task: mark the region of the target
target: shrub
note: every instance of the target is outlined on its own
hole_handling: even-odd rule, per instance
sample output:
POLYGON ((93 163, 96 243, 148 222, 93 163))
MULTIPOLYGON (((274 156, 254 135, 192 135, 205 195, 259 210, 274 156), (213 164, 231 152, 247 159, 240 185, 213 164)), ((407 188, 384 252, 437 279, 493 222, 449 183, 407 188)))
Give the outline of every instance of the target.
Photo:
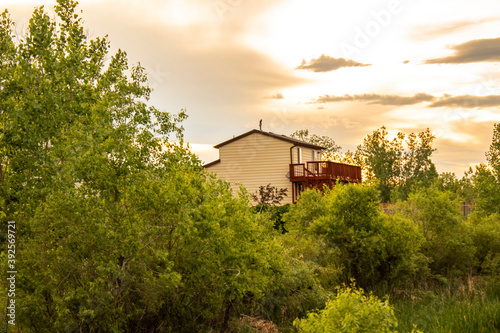
POLYGON ((296 247, 303 246, 308 243, 312 244, 313 251, 302 250, 302 253, 316 253, 311 257, 322 269, 318 270, 324 287, 340 282, 346 283, 353 277, 361 287, 372 287, 383 281, 404 281, 415 274, 422 264, 422 256, 418 254, 423 238, 420 232, 412 223, 405 219, 385 216, 379 208, 378 191, 372 186, 344 186, 338 185, 323 196, 315 191, 310 191, 303 194, 298 202, 284 218, 291 231, 296 237, 296 247), (322 276, 325 270, 329 276, 322 276), (308 242, 304 242, 308 238, 313 238, 308 242), (328 281, 328 277, 337 281, 328 281), (316 244, 322 245, 315 248, 316 244))
POLYGON ((333 332, 396 332, 397 322, 393 309, 387 300, 383 301, 370 294, 366 295, 362 289, 358 289, 354 287, 339 288, 335 297, 327 302, 324 309, 318 312, 310 312, 305 319, 295 319, 294 326, 298 328, 300 332, 308 333, 333 332))
POLYGON ((410 194, 408 202, 400 203, 395 209, 396 214, 412 220, 418 227, 425 237, 425 241, 422 246, 422 252, 430 261, 429 265, 432 274, 447 277, 463 275, 468 274, 472 266, 475 249, 469 234, 465 223, 461 217, 460 210, 458 202, 454 202, 449 193, 440 190, 435 187, 420 189, 410 194))

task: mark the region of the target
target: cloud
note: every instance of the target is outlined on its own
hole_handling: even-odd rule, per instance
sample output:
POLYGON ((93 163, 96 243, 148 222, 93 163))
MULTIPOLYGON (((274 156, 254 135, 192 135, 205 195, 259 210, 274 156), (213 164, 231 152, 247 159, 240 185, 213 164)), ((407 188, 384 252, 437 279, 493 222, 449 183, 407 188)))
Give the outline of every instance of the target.
MULTIPOLYGON (((228 135, 237 134, 241 130, 233 130, 242 124, 263 118, 256 113, 268 108, 262 96, 272 95, 284 89, 302 84, 308 80, 299 77, 267 54, 241 44, 242 32, 249 20, 236 19, 248 8, 252 14, 258 15, 257 3, 265 3, 261 0, 254 3, 241 2, 239 6, 234 6, 231 12, 226 12, 223 20, 219 19, 210 2, 206 4, 207 18, 199 22, 190 22, 187 26, 162 20, 158 17, 150 15, 151 8, 136 0, 130 0, 130 6, 120 6, 120 0, 108 0, 82 4, 86 30, 89 26, 89 35, 94 37, 108 34, 112 50, 119 48, 126 51, 131 64, 139 62, 149 70, 151 86, 155 87, 149 103, 162 110, 173 112, 185 108, 190 117, 184 124, 186 141, 195 142, 222 142, 228 135), (206 132, 209 128, 210 136, 206 132), (109 16, 112 11, 115 15, 109 16)), ((153 0, 158 8, 167 1, 153 0)), ((189 0, 201 4, 203 0, 189 0)))
POLYGON ((455 96, 451 96, 445 95, 427 107, 453 107, 470 108, 491 107, 500 106, 500 95, 477 96, 467 95, 455 96))
POLYGON ((300 66, 296 67, 296 69, 303 69, 315 72, 327 72, 336 70, 345 67, 360 67, 369 66, 372 64, 365 64, 361 63, 348 59, 340 58, 336 58, 328 56, 322 54, 319 58, 313 59, 306 63, 304 58, 300 66))
POLYGON ((345 95, 341 96, 329 95, 323 95, 308 104, 334 103, 339 102, 366 102, 369 104, 375 104, 389 106, 402 106, 419 104, 425 102, 433 102, 426 106, 430 108, 443 107, 472 108, 500 107, 500 95, 475 96, 471 95, 461 95, 457 96, 445 95, 441 97, 436 97, 426 93, 418 93, 412 96, 386 95, 377 94, 369 93, 371 94, 345 95))
POLYGON ((323 103, 342 102, 349 101, 353 102, 355 101, 368 102, 369 104, 390 105, 397 106, 410 105, 417 104, 423 102, 432 101, 436 98, 434 96, 424 93, 418 93, 413 96, 407 97, 408 96, 389 95, 371 94, 349 95, 340 96, 326 95, 320 97, 312 102, 310 103, 323 103))
POLYGON ((429 59, 424 62, 426 64, 456 64, 463 63, 486 62, 500 62, 500 38, 496 38, 492 39, 483 39, 473 40, 450 47, 455 51, 455 54, 447 57, 429 59))
POLYGON ((282 93, 278 92, 276 93, 265 97, 263 98, 270 99, 284 99, 284 97, 282 93))
POLYGON ((413 39, 418 40, 425 40, 430 39, 464 30, 467 28, 478 25, 497 20, 497 18, 487 18, 479 20, 474 20, 460 21, 450 22, 438 25, 427 26, 423 26, 417 27, 412 35, 413 39))

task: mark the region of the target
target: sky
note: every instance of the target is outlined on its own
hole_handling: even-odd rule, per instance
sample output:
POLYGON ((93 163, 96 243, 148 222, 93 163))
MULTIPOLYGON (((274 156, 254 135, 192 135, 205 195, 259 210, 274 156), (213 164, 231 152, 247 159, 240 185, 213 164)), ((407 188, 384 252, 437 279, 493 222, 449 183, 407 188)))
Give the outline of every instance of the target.
MULTIPOLYGON (((125 49, 132 64, 140 63, 147 70, 153 91, 150 103, 159 109, 175 113, 185 108, 190 118, 184 123, 185 139, 205 163, 218 158, 218 152, 212 146, 255 128, 263 121, 263 130, 288 135, 299 129, 308 129, 311 133, 330 136, 344 151, 355 150, 365 137, 384 125, 393 137, 398 132, 417 133, 429 128, 435 136, 433 160, 439 172, 455 172, 460 178, 469 167, 486 161, 485 154, 491 144, 494 122, 500 122, 500 0, 358 0, 352 1, 312 0, 81 0, 79 5, 87 34, 93 38, 108 35, 112 50, 125 49)), ((46 10, 53 15, 53 1, 29 0, 0 0, 0 8, 8 8, 18 31, 23 32, 35 6, 45 5, 46 10)))

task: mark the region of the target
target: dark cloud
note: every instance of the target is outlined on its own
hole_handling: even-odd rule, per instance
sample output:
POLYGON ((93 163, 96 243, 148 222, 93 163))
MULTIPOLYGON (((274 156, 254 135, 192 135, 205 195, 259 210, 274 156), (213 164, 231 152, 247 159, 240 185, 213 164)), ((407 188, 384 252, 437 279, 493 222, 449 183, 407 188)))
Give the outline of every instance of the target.
POLYGON ((476 96, 469 95, 455 96, 451 96, 445 95, 427 107, 455 107, 468 108, 491 107, 500 106, 500 95, 476 96))
POLYGON ((413 39, 418 40, 426 40, 438 37, 444 35, 451 34, 456 32, 461 31, 467 28, 478 25, 497 20, 497 18, 486 18, 481 20, 474 20, 462 21, 450 22, 438 25, 426 26, 421 26, 415 29, 412 35, 413 39))
POLYGON ((284 99, 284 97, 282 93, 278 92, 277 93, 264 97, 267 99, 284 99))
POLYGON ((319 58, 311 59, 308 64, 304 59, 300 66, 296 67, 296 69, 303 69, 315 72, 327 72, 336 70, 345 67, 359 67, 370 66, 370 64, 365 64, 361 63, 348 59, 340 58, 336 58, 328 56, 322 54, 319 58))
POLYGON ((353 95, 336 96, 330 95, 325 95, 320 97, 311 103, 329 103, 336 102, 355 101, 368 102, 369 104, 390 105, 394 105, 398 106, 409 105, 417 104, 423 102, 432 101, 436 98, 434 96, 424 93, 418 93, 411 97, 394 95, 367 94, 353 95))
POLYGON ((424 64, 446 64, 444 63, 453 64, 463 63, 486 62, 500 62, 500 38, 496 38, 492 39, 483 39, 473 40, 450 47, 455 51, 455 54, 450 56, 426 60, 424 64))

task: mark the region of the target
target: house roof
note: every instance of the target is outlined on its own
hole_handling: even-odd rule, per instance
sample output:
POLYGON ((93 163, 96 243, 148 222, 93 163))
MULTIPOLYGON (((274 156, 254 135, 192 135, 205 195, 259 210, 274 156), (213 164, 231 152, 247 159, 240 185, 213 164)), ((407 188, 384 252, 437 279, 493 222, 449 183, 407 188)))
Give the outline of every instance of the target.
POLYGON ((204 165, 202 166, 205 168, 215 165, 221 162, 221 160, 219 159, 216 160, 211 162, 204 165))
POLYGON ((299 140, 283 135, 277 134, 270 132, 266 132, 256 129, 247 132, 228 140, 214 146, 214 148, 219 148, 223 146, 243 138, 252 134, 256 133, 270 137, 285 141, 293 144, 297 146, 300 146, 308 148, 322 150, 326 148, 324 147, 299 140))

